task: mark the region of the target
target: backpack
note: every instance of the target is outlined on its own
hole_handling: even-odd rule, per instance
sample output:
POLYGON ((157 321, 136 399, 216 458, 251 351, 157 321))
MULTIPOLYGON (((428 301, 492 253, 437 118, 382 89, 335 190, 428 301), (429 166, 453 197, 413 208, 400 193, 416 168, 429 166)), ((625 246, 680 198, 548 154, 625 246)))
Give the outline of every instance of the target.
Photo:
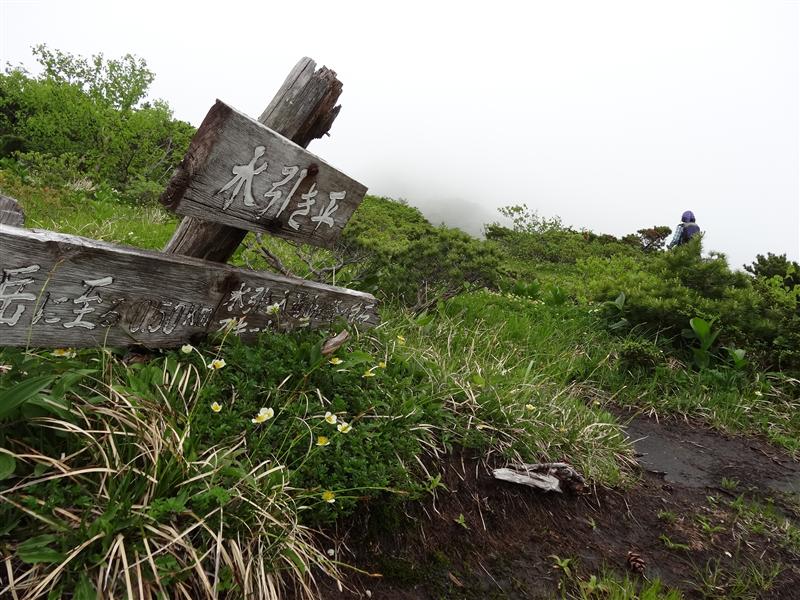
POLYGON ((694 223, 686 223, 683 228, 681 233, 680 244, 683 244, 687 242, 694 236, 700 232, 699 227, 694 223))

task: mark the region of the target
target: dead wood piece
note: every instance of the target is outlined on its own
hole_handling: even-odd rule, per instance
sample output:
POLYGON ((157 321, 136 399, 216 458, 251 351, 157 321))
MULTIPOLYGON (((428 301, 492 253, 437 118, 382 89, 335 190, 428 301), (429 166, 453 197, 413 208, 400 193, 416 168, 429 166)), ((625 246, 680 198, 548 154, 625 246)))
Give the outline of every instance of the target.
POLYGON ((556 463, 522 464, 511 468, 501 468, 493 470, 493 476, 498 479, 529 486, 546 491, 581 493, 585 488, 585 478, 570 465, 562 462, 556 463))
POLYGON ((321 353, 326 356, 332 354, 342 346, 349 337, 349 333, 346 329, 335 336, 327 340, 323 345, 321 353))
POLYGON ((7 196, 0 195, 0 224, 4 224, 16 227, 21 227, 24 225, 25 215, 22 209, 16 200, 7 196))
POLYGON ((548 475, 543 475, 532 472, 523 473, 507 468, 500 468, 493 470, 493 476, 498 479, 532 487, 546 491, 562 492, 560 480, 554 476, 548 475))

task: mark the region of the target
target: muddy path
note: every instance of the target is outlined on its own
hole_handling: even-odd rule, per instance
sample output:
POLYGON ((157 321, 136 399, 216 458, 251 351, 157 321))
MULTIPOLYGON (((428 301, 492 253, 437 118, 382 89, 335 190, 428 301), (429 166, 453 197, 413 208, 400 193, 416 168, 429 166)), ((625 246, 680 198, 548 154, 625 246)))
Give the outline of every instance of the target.
POLYGON ((575 594, 581 582, 608 569, 623 577, 658 579, 682 591, 686 598, 800 598, 800 464, 773 447, 754 439, 724 436, 710 429, 677 421, 660 423, 640 417, 628 418, 627 430, 641 465, 637 483, 624 491, 597 489, 580 496, 549 494, 492 479, 489 469, 474 456, 455 456, 443 468, 443 480, 450 493, 441 492, 422 509, 402 517, 405 525, 385 530, 369 516, 332 534, 337 558, 369 573, 348 576, 349 592, 327 587, 322 597, 405 599, 561 598, 563 588, 575 594), (629 551, 640 555, 646 566, 643 576, 631 571, 627 559, 629 551), (558 559, 570 558, 571 578, 554 566, 558 559))
POLYGON ((667 482, 693 487, 719 487, 725 479, 730 484, 735 481, 760 490, 765 494, 800 494, 800 463, 794 461, 784 453, 759 440, 741 437, 726 436, 698 424, 690 426, 683 422, 669 421, 660 423, 652 419, 635 417, 627 424, 626 431, 633 444, 641 468, 657 474, 662 474, 667 482))

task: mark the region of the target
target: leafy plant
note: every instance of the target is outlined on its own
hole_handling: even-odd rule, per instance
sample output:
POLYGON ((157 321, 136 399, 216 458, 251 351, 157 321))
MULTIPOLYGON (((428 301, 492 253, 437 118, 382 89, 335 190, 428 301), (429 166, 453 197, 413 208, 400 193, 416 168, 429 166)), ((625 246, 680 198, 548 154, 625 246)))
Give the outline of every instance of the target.
POLYGON ((714 320, 708 321, 698 317, 694 317, 688 321, 692 330, 684 330, 684 336, 696 339, 700 345, 691 348, 693 353, 696 365, 701 369, 706 368, 710 365, 712 355, 711 348, 719 335, 721 330, 713 330, 712 327, 714 320))
POLYGON ((457 229, 433 226, 415 209, 385 198, 367 197, 356 212, 343 233, 342 252, 356 254, 362 257, 357 273, 352 276, 351 285, 372 292, 381 297, 420 310, 433 306, 441 299, 446 299, 466 290, 484 287, 496 287, 499 277, 499 254, 495 248, 457 229))
POLYGON ((738 371, 741 371, 745 369, 750 362, 745 358, 746 350, 733 347, 725 347, 726 351, 734 369, 738 371))
POLYGON ((608 328, 613 331, 628 327, 629 322, 625 315, 625 306, 626 296, 624 292, 620 292, 613 301, 606 301, 601 305, 604 310, 609 323, 608 328))
POLYGON ((189 125, 173 119, 168 105, 161 101, 143 102, 154 76, 142 59, 129 55, 116 59, 107 59, 102 54, 86 58, 38 45, 32 50, 42 69, 42 74, 34 77, 22 68, 7 68, 0 78, 0 156, 11 157, 20 163, 20 173, 40 184, 66 186, 85 179, 103 182, 124 190, 135 182, 138 189, 131 188, 129 198, 143 198, 143 186, 152 191, 152 184, 163 186, 184 153, 195 130, 189 125))
POLYGON ((553 306, 560 306, 567 302, 569 298, 568 294, 560 286, 549 286, 543 298, 546 305, 553 306))
POLYGON ((572 578, 575 565, 575 558, 562 558, 556 555, 551 555, 548 557, 554 560, 553 568, 561 573, 565 577, 569 579, 572 578))

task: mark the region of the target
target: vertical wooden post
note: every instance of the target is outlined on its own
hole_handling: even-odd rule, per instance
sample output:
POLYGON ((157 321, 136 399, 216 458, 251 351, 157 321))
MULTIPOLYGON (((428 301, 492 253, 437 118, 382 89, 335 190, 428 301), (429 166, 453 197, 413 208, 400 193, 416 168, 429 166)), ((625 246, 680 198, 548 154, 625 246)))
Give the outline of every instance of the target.
POLYGON ((15 199, 6 196, 0 195, 0 224, 5 224, 18 227, 24 226, 25 214, 15 199))
MULTIPOLYGON (((259 118, 260 122, 301 146, 307 147, 310 142, 327 134, 341 107, 335 104, 343 90, 335 72, 325 67, 315 71, 316 64, 312 59, 304 57, 294 67, 273 99, 259 118)), ((246 231, 228 226, 213 223, 192 217, 184 217, 163 252, 185 255, 223 263, 228 261, 246 235, 246 231)))

